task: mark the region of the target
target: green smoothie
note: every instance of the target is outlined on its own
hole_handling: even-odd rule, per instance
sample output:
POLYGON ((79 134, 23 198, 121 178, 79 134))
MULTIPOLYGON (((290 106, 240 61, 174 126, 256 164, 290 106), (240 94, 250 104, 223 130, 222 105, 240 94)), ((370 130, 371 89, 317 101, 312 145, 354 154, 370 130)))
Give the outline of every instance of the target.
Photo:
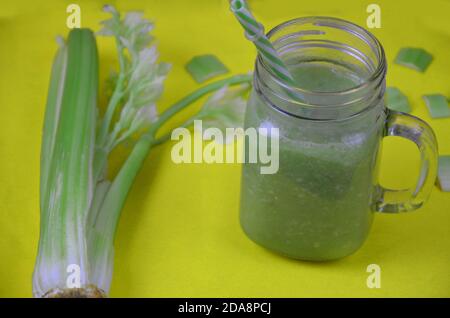
MULTIPOLYGON (((350 119, 332 122, 315 121, 292 117, 274 109, 253 92, 247 110, 245 127, 271 126, 280 128, 279 141, 279 170, 276 174, 266 175, 260 173, 260 164, 247 163, 243 165, 240 220, 245 233, 255 242, 271 250, 293 258, 316 261, 337 259, 350 254, 359 248, 367 236, 372 220, 371 204, 374 191, 376 164, 382 130, 382 120, 375 116, 375 111, 361 115, 356 119, 350 119)), ((341 66, 324 63, 309 62, 299 64, 291 71, 300 87, 315 92, 337 92, 357 86, 364 80, 364 76, 341 66)), ((250 149, 246 146, 246 155, 250 149)))

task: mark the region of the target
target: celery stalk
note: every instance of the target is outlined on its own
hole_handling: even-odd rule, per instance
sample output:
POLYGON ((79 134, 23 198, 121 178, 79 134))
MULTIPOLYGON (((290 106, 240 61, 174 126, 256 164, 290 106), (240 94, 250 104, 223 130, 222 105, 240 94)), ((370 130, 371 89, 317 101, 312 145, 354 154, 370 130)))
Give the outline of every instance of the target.
POLYGON ((52 74, 44 124, 41 158, 41 224, 39 248, 33 279, 34 283, 34 294, 40 297, 64 290, 67 285, 68 271, 73 264, 80 268, 79 280, 80 286, 89 286, 86 233, 86 221, 94 191, 92 168, 95 141, 96 105, 98 86, 98 60, 96 43, 93 33, 86 29, 74 29, 70 33, 66 44, 62 44, 55 58, 52 74))
MULTIPOLYGON (((228 90, 228 86, 245 84, 251 81, 250 75, 238 75, 208 84, 188 95, 159 115, 156 109, 156 103, 163 91, 163 84, 170 68, 169 64, 157 62, 158 54, 149 32, 154 26, 138 12, 128 12, 124 18, 111 6, 106 6, 104 10, 112 14, 112 18, 103 22, 104 27, 98 34, 115 37, 119 59, 120 69, 111 82, 114 86, 105 113, 97 118, 98 64, 96 41, 92 31, 85 29, 75 29, 70 32, 67 43, 62 42, 54 60, 47 101, 41 153, 41 224, 39 246, 33 278, 33 292, 36 297, 103 297, 108 294, 113 270, 114 240, 119 218, 132 184, 151 148, 160 144, 169 138, 156 138, 159 129, 173 116, 205 95, 220 90, 224 92, 228 90), (113 150, 126 140, 135 142, 134 147, 117 174, 111 180, 107 179, 108 160, 113 150), (73 266, 78 267, 79 273, 73 272, 73 266)), ((234 117, 234 112, 244 103, 239 95, 223 104, 220 96, 230 94, 220 94, 214 101, 229 108, 219 107, 213 112, 198 112, 203 116, 208 115, 213 120, 227 119, 229 125, 234 117)), ((185 122, 193 122, 195 115, 185 122)))

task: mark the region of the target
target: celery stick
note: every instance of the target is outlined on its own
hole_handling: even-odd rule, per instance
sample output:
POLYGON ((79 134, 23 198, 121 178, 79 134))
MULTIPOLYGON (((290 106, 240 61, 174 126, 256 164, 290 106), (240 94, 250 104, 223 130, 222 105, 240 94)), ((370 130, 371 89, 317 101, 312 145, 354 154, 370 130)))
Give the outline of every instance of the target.
POLYGON ((52 294, 66 289, 67 271, 70 265, 77 265, 80 269, 79 286, 89 287, 86 235, 87 230, 85 226, 94 190, 92 174, 92 165, 95 141, 96 107, 98 84, 98 62, 96 42, 92 32, 86 29, 74 29, 69 34, 67 45, 63 44, 56 56, 53 69, 45 118, 41 158, 41 225, 39 247, 33 279, 34 294, 39 297, 52 294))

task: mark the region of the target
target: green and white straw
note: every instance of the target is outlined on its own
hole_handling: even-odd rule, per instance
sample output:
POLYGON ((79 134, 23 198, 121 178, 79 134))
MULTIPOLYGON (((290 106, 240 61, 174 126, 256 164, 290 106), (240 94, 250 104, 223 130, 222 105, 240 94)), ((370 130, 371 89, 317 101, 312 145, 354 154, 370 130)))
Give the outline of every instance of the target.
POLYGON ((295 83, 292 76, 276 50, 265 34, 263 25, 256 20, 250 11, 248 6, 244 0, 233 0, 230 2, 231 10, 244 29, 247 38, 253 42, 261 56, 274 73, 285 82, 291 85, 295 83))

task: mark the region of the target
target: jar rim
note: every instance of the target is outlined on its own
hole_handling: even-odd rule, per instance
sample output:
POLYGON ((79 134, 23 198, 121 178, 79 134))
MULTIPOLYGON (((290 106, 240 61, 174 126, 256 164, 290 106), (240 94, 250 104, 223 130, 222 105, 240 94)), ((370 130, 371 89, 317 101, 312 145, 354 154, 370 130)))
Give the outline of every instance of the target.
MULTIPOLYGON (((292 25, 303 25, 309 23, 319 26, 325 26, 337 28, 352 34, 368 44, 371 48, 376 50, 377 61, 378 63, 375 70, 371 73, 369 77, 359 84, 343 90, 328 92, 323 92, 310 90, 295 86, 290 85, 277 76, 264 60, 259 53, 257 57, 256 63, 262 66, 267 73, 271 75, 272 79, 280 86, 284 89, 301 94, 319 94, 323 96, 340 96, 349 94, 353 94, 368 87, 369 85, 383 77, 386 72, 386 60, 384 50, 380 42, 373 34, 362 27, 352 22, 339 18, 323 16, 308 16, 289 20, 278 25, 271 29, 266 35, 269 40, 280 31, 292 25), (373 45, 368 41, 372 41, 373 45)), ((341 105, 333 105, 335 107, 341 105)))

